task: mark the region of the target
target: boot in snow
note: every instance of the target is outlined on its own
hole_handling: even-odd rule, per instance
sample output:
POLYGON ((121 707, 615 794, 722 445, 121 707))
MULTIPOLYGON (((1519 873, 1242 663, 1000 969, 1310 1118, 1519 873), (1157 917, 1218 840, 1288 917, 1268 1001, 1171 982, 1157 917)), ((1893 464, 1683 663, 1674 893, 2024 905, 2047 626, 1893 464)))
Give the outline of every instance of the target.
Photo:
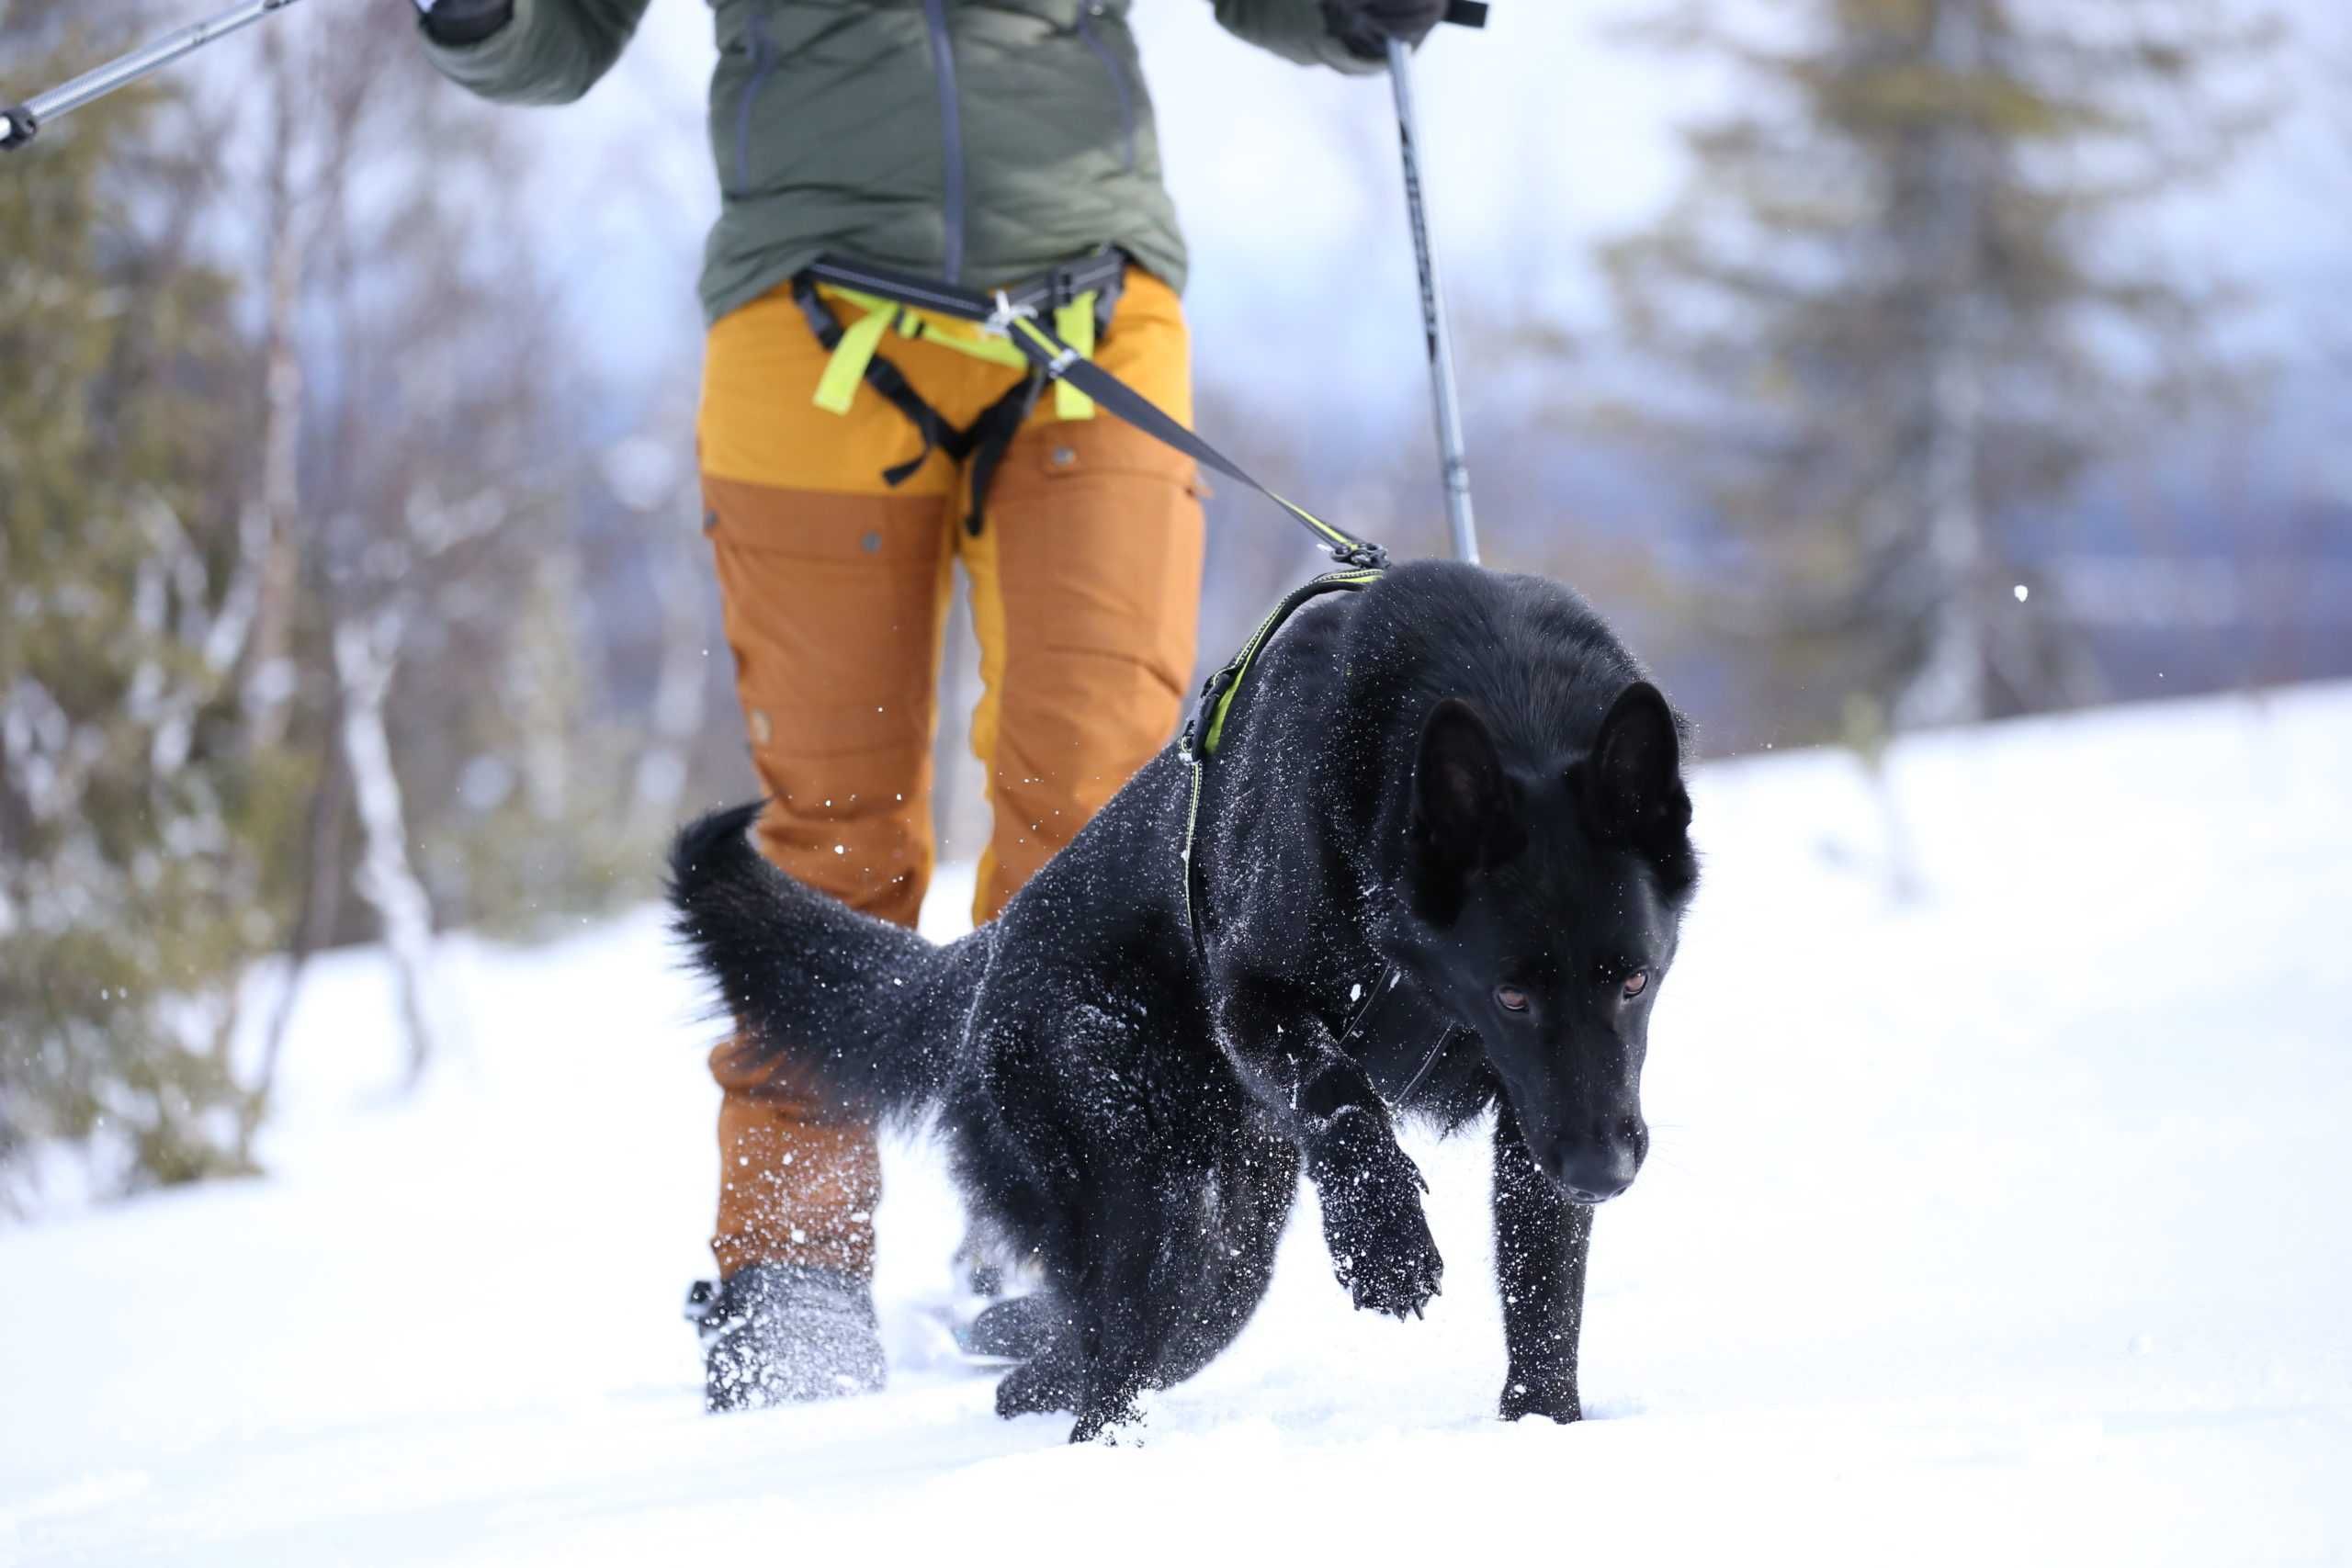
POLYGON ((856 1277, 820 1267, 753 1263, 717 1285, 698 1280, 688 1294, 686 1314, 698 1329, 706 1356, 706 1410, 722 1412, 878 1391, 885 1382, 884 1356, 869 1283, 856 1277))

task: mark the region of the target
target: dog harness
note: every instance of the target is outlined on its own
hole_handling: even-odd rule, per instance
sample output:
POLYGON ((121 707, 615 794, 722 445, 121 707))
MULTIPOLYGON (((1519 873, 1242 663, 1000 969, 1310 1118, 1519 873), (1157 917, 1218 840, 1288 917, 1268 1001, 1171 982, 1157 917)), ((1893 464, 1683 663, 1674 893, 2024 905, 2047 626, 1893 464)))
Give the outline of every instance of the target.
MULTIPOLYGON (((1194 854, 1206 768, 1222 742, 1225 724, 1245 677, 1260 653, 1292 615, 1306 603, 1329 593, 1362 591, 1381 580, 1385 564, 1327 573, 1303 584, 1281 600, 1234 657, 1206 681, 1178 745, 1191 770, 1190 789, 1180 869, 1187 928, 1197 957, 1206 969, 1205 943, 1195 893, 1194 854)), ((1378 1006, 1402 981, 1402 968, 1392 961, 1351 1018, 1338 1042, 1341 1050, 1363 1031, 1378 1006)), ((1401 1110, 1427 1077, 1460 1028, 1450 1024, 1432 1044, 1393 1104, 1401 1110)))

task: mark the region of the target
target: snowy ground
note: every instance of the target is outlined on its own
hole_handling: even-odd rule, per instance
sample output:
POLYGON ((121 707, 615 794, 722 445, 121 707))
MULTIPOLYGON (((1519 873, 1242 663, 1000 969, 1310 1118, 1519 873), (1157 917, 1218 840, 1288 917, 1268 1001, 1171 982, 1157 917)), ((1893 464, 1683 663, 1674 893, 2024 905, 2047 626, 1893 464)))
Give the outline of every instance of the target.
POLYGON ((384 978, 365 953, 326 964, 304 999, 268 1180, 179 1194, 0 1235, 0 1562, 394 1563, 763 1562, 835 1548, 885 1562, 1005 1556, 1124 1564, 1301 1543, 1346 1561, 1403 1561, 1497 1549, 1582 1563, 1621 1546, 1650 1562, 2292 1562, 2352 1560, 2351 928, 2352 686, 2113 712, 1908 742, 1893 768, 1928 891, 1902 907, 1884 895, 1883 822, 1848 759, 1815 753, 1708 768, 1698 798, 1710 877, 1656 1023, 1647 1101, 1658 1150, 1635 1190, 1600 1219, 1579 1427, 1494 1421, 1502 1350, 1487 1267, 1482 1143, 1419 1144, 1451 1287, 1422 1324, 1351 1314, 1306 1220, 1295 1222, 1275 1292, 1236 1349, 1194 1382, 1155 1398, 1142 1447, 1066 1449, 1063 1418, 994 1419, 989 1382, 943 1357, 918 1308, 942 1287, 957 1222, 936 1161, 916 1146, 890 1148, 881 1289, 895 1365, 888 1394, 829 1407, 705 1419, 679 1294, 704 1262, 713 1096, 695 1050, 709 1034, 650 911, 529 953, 455 944, 445 982, 464 1037, 417 1100, 396 1103, 384 978))

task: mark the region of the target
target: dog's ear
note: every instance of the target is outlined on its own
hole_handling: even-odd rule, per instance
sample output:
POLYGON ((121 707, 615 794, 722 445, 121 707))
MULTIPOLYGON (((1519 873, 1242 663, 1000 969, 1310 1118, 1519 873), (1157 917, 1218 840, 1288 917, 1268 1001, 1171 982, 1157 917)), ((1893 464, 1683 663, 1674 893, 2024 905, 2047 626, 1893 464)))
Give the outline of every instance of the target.
POLYGON ((1440 924, 1451 923, 1471 876, 1510 859, 1524 845, 1514 785, 1507 775, 1490 731, 1475 707, 1451 697, 1435 706, 1422 732, 1413 782, 1412 837, 1416 898, 1423 915, 1440 924))
POLYGON ((1635 681, 1618 696, 1604 718, 1589 756, 1570 767, 1570 783, 1595 832, 1628 842, 1646 854, 1666 855, 1686 841, 1692 808, 1680 775, 1680 743, 1676 720, 1661 692, 1646 681, 1635 681))

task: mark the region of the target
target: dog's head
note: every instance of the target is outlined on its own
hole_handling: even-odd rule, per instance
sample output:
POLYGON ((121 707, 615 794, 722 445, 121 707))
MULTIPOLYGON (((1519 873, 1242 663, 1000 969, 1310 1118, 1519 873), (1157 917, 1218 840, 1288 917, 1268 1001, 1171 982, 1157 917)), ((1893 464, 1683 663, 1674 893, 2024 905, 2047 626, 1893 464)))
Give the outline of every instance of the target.
POLYGON ((1477 709, 1455 698, 1438 703, 1421 732, 1413 786, 1405 958, 1449 1014, 1479 1034, 1535 1162, 1577 1201, 1601 1202, 1630 1185, 1649 1146, 1639 1095, 1650 1011, 1676 955, 1679 926, 1696 875, 1677 722, 1660 692, 1637 681, 1616 697, 1588 751, 1535 761, 1510 758, 1477 709))

